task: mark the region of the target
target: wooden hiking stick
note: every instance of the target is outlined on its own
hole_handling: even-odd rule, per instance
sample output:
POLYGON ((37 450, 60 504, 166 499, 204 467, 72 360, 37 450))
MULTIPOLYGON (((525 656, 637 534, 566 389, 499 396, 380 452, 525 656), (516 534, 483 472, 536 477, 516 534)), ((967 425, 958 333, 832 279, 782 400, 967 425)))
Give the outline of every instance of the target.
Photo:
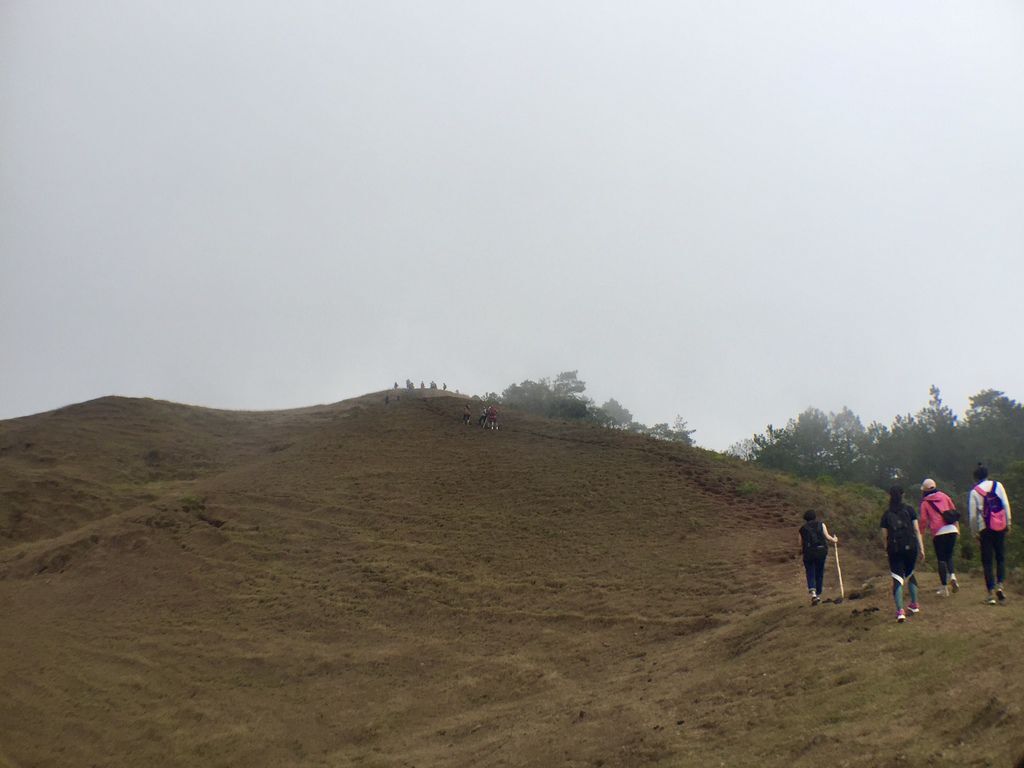
POLYGON ((845 600, 845 595, 840 564, 838 552, 838 543, 836 542, 834 546, 835 548, 835 559, 836 563, 839 582, 841 596, 840 597, 840 601, 845 600))

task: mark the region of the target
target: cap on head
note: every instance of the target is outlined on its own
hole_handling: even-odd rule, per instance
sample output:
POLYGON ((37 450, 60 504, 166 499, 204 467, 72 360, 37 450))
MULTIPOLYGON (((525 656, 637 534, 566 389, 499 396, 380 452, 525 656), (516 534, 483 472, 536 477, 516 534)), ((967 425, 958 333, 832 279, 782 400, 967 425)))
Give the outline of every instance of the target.
POLYGON ((930 478, 926 478, 921 484, 921 488, 922 492, 925 492, 933 490, 936 488, 936 484, 934 480, 930 478))

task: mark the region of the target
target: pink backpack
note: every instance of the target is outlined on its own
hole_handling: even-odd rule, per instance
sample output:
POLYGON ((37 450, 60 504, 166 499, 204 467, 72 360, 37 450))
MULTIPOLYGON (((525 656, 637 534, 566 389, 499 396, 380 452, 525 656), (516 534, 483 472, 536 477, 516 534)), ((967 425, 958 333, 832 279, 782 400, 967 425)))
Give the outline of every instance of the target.
POLYGON ((987 529, 997 532, 1007 530, 1007 517, 1005 508, 1001 499, 997 494, 998 483, 992 480, 992 487, 987 493, 982 491, 979 485, 974 488, 983 498, 983 520, 987 529))

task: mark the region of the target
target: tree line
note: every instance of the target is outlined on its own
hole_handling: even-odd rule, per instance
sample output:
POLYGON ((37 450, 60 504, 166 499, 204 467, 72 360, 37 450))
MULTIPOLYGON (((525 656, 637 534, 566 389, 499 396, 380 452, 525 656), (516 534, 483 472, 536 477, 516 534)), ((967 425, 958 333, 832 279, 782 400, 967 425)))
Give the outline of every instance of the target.
POLYGON ((846 407, 837 413, 827 413, 811 407, 782 427, 769 425, 764 431, 730 447, 728 452, 753 463, 807 478, 859 483, 885 488, 897 481, 909 488, 929 476, 947 490, 962 496, 972 485, 971 473, 978 462, 988 465, 993 476, 1024 492, 1024 406, 999 391, 987 388, 970 398, 968 410, 960 417, 942 401, 939 387, 931 386, 928 404, 916 413, 894 417, 890 425, 873 422, 865 427, 859 417, 846 407))
POLYGON ((659 439, 675 441, 689 445, 693 445, 692 434, 696 431, 689 428, 686 421, 678 415, 670 426, 667 422, 648 426, 636 421, 630 411, 613 398, 600 405, 584 394, 587 385, 578 377, 578 370, 561 372, 552 379, 547 377, 510 384, 501 394, 488 393, 485 399, 502 405, 529 413, 550 418, 584 421, 608 428, 625 430, 647 435, 659 439))

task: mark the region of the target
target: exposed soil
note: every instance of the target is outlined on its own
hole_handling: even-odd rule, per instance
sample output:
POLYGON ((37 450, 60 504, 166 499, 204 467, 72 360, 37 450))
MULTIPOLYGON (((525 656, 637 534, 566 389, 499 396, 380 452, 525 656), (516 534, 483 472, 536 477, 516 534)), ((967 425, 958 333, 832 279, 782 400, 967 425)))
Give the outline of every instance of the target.
MULTIPOLYGON (((746 766, 1013 766, 1024 754, 1022 719, 1024 596, 1013 592, 1006 606, 985 607, 977 576, 964 572, 961 593, 944 600, 934 596, 934 573, 922 574, 923 612, 902 626, 893 622, 884 559, 858 545, 842 551, 847 600, 808 605, 794 542, 804 508, 826 503, 811 486, 783 480, 712 453, 608 430, 505 413, 498 432, 461 424, 464 398, 419 391, 385 406, 383 392, 330 406, 271 413, 220 412, 147 400, 108 398, 0 425, 0 766, 746 766)), ((838 597, 830 564, 827 596, 838 597)), ((844 536, 841 513, 829 525, 844 536)))

